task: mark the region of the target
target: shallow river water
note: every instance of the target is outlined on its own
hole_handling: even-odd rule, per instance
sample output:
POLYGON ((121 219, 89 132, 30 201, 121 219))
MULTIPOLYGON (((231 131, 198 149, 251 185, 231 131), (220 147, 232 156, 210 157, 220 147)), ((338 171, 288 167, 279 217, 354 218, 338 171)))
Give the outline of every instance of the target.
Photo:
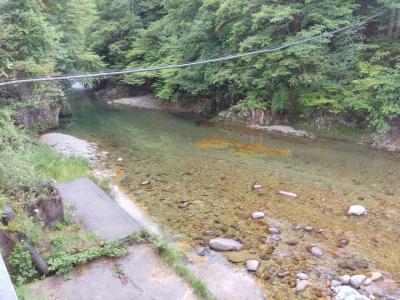
POLYGON ((383 271, 385 277, 400 281, 400 155, 373 151, 364 146, 348 143, 276 136, 259 131, 234 131, 197 123, 192 118, 174 115, 166 112, 144 110, 125 107, 113 107, 95 102, 82 92, 71 98, 74 116, 73 121, 64 131, 97 143, 111 154, 106 165, 116 171, 115 181, 129 194, 137 200, 152 218, 168 232, 195 246, 208 243, 209 239, 220 236, 237 239, 244 244, 248 255, 257 257, 262 263, 257 275, 270 299, 315 299, 326 296, 327 280, 343 274, 362 274, 376 270, 383 271), (295 274, 301 270, 310 274, 312 285, 302 294, 294 294, 295 274), (368 208, 368 215, 363 217, 347 217, 347 208, 353 204, 360 204, 368 208), (324 251, 323 258, 314 258, 307 250, 313 245, 319 246, 324 251), (281 241, 271 242, 271 236, 268 232, 268 227, 279 227, 281 241), (312 233, 292 230, 296 224, 314 227, 312 233), (251 214, 256 211, 265 212, 266 218, 258 221, 252 220, 251 214), (279 195, 277 191, 288 191, 298 194, 297 199, 279 195), (299 243, 293 247, 287 244, 287 240, 295 240, 299 243), (256 191, 252 188, 254 184, 260 184, 264 187, 256 191), (150 180, 152 184, 145 186, 139 185, 144 180, 150 180), (340 240, 348 240, 347 246, 340 245, 340 240), (123 157, 123 162, 117 163, 117 157, 123 157))

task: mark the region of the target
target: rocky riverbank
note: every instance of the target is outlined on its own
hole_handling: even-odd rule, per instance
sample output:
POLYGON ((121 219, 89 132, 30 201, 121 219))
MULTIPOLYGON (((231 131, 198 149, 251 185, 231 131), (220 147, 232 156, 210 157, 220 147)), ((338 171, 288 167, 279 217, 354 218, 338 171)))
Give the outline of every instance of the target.
POLYGON ((388 133, 382 134, 368 131, 370 130, 355 128, 354 124, 341 118, 332 116, 322 117, 317 117, 311 120, 304 120, 293 124, 290 120, 282 118, 271 113, 270 111, 261 109, 240 109, 234 106, 218 112, 216 102, 210 98, 192 97, 180 98, 175 102, 166 102, 156 98, 151 92, 151 90, 136 90, 130 87, 122 85, 123 86, 106 86, 96 92, 96 97, 100 100, 112 105, 125 105, 138 108, 157 110, 163 110, 180 114, 191 114, 203 117, 212 118, 209 124, 213 123, 221 127, 234 127, 241 128, 245 127, 250 129, 267 131, 275 134, 313 138, 325 138, 337 140, 347 140, 366 145, 374 149, 390 152, 400 152, 400 130, 399 121, 392 121, 392 128, 388 133))

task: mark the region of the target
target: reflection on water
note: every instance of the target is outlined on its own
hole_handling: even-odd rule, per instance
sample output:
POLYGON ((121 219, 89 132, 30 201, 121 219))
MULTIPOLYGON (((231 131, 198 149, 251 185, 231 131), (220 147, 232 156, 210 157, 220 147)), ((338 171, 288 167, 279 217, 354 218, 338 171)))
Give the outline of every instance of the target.
MULTIPOLYGON (((337 267, 339 262, 346 257, 368 260, 371 270, 377 268, 392 273, 395 278, 400 279, 400 225, 400 186, 400 156, 370 150, 363 146, 348 143, 315 141, 308 139, 273 136, 260 131, 235 131, 207 126, 199 126, 191 119, 159 111, 150 111, 126 108, 115 108, 95 103, 83 95, 78 95, 73 101, 74 121, 65 132, 97 142, 110 153, 109 167, 118 170, 117 180, 128 193, 136 197, 151 216, 167 229, 173 231, 195 245, 207 243, 210 238, 220 236, 235 238, 243 242, 248 250, 260 258, 262 265, 259 276, 265 279, 268 290, 278 299, 283 299, 293 288, 293 273, 303 270, 310 270, 315 288, 322 287, 323 274, 340 274, 352 272, 337 267), (269 226, 280 226, 282 242, 272 245, 259 242, 265 237, 269 226), (370 210, 368 216, 361 218, 348 218, 345 212, 350 204, 362 204, 370 210), (313 259, 306 250, 311 244, 321 245, 325 253, 324 259, 313 259), (295 223, 323 229, 323 233, 312 233, 296 232, 291 229, 295 223), (253 211, 265 211, 267 219, 256 222, 249 217, 253 211), (298 195, 297 200, 276 194, 280 190, 292 191, 298 195), (290 272, 291 276, 279 279, 273 274, 283 270, 290 272), (298 240, 298 246, 288 246, 284 241, 290 238, 298 240), (349 246, 342 248, 338 247, 338 240, 349 239, 349 246), (143 187, 139 184, 144 179, 151 179, 152 185, 143 187), (261 183, 265 188, 256 191, 251 188, 254 183, 261 183), (124 162, 117 165, 117 157, 124 157, 124 162), (191 203, 183 208, 180 204, 183 200, 191 203)), ((310 288, 306 293, 311 299, 315 298, 314 290, 310 288)))

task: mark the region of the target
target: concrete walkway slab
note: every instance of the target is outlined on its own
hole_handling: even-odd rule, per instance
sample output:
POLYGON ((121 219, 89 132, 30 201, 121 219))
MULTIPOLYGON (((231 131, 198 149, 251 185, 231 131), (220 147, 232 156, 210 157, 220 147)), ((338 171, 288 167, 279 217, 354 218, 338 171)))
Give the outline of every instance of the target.
POLYGON ((192 300, 197 299, 192 289, 162 261, 160 257, 154 253, 153 249, 148 245, 138 245, 130 248, 130 252, 128 256, 115 260, 110 259, 106 260, 99 260, 75 269, 73 272, 71 280, 65 281, 59 276, 53 276, 30 286, 30 291, 33 297, 41 296, 48 300, 135 300, 154 300, 158 299, 163 300, 192 300), (119 278, 114 269, 116 264, 121 269, 123 274, 119 278))
POLYGON ((97 185, 87 178, 83 178, 59 185, 61 196, 64 201, 75 209, 75 213, 79 221, 84 227, 84 228, 97 234, 106 241, 118 240, 126 237, 133 233, 142 229, 142 226, 127 214, 119 205, 100 189, 97 185))

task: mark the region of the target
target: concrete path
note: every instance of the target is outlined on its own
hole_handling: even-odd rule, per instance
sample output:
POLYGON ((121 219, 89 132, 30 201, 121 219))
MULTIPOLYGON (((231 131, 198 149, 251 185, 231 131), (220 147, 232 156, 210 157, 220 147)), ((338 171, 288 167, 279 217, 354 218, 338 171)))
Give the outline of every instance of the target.
POLYGON ((50 277, 40 282, 30 286, 30 291, 33 297, 43 297, 47 300, 149 300, 188 300, 197 299, 193 291, 184 281, 162 262, 159 256, 155 254, 152 248, 148 245, 138 245, 130 248, 130 255, 116 260, 99 260, 78 268, 74 269, 71 280, 65 281, 61 277, 57 276, 50 277), (116 266, 123 271, 116 273, 116 266))
POLYGON ((76 216, 85 229, 93 232, 97 234, 106 241, 110 241, 124 238, 143 228, 130 216, 113 200, 106 194, 95 184, 87 178, 83 178, 59 185, 60 192, 63 200, 74 208, 76 216))

